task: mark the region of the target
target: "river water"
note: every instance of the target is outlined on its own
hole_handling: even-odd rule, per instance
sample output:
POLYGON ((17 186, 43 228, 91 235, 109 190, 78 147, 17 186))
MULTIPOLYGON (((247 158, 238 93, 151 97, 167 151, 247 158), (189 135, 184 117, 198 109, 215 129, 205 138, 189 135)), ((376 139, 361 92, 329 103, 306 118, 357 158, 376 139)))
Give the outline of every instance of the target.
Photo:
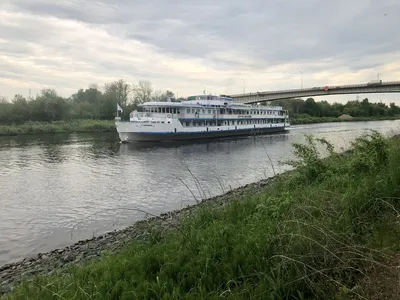
POLYGON ((372 128, 387 135, 400 132, 400 121, 391 121, 332 123, 293 126, 289 133, 171 145, 148 145, 120 144, 116 133, 82 134, 53 134, 13 137, 0 137, 0 266, 41 252, 45 252, 72 244, 76 241, 125 227, 147 216, 144 212, 156 215, 194 203, 202 198, 218 195, 226 191, 290 169, 280 162, 293 158, 291 143, 304 141, 304 133, 326 138, 334 144, 338 151, 348 149, 352 140, 372 128))

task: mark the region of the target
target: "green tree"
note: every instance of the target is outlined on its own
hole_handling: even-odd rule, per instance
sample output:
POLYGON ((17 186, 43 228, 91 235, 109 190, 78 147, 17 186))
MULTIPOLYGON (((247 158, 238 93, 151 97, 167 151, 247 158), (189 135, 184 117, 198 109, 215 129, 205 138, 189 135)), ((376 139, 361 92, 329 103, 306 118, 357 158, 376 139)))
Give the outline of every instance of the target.
POLYGON ((128 103, 129 96, 130 92, 130 88, 128 83, 127 83, 122 79, 120 79, 120 80, 105 84, 104 89, 106 94, 113 98, 114 100, 122 106, 126 106, 128 103))
POLYGON ((28 103, 27 99, 22 96, 23 95, 17 94, 16 94, 12 100, 12 104, 13 104, 11 112, 13 117, 12 119, 12 123, 22 123, 31 120, 31 107, 28 103))
POLYGON ((159 91, 154 93, 154 100, 159 101, 165 102, 168 101, 168 97, 171 101, 171 102, 175 102, 175 96, 173 92, 168 90, 165 92, 161 92, 159 91))
POLYGON ((30 101, 32 111, 31 116, 32 120, 37 121, 47 121, 64 120, 69 118, 70 114, 70 110, 69 103, 62 97, 58 95, 54 89, 41 89, 41 94, 37 96, 35 100, 30 101))
POLYGON ((12 121, 13 115, 12 117, 13 104, 8 101, 6 97, 2 96, 0 96, 0 124, 4 124, 11 123, 12 121))
MULTIPOLYGON (((131 86, 122 79, 104 84, 104 89, 100 90, 98 84, 90 84, 88 88, 79 90, 67 98, 62 97, 53 89, 44 89, 34 98, 26 98, 18 93, 9 101, 4 97, 0 97, 0 124, 22 123, 28 121, 51 121, 73 119, 113 119, 116 115, 116 103, 120 104, 123 109, 122 118, 128 118, 130 112, 136 109, 138 105, 144 102, 153 100, 162 101, 167 101, 168 97, 173 101, 185 101, 183 97, 176 99, 174 94, 171 90, 161 91, 154 91, 149 81, 141 80, 131 86)), ((312 98, 304 99, 290 99, 278 100, 261 104, 280 106, 289 111, 290 117, 337 117, 344 113, 354 117, 393 116, 400 114, 400 108, 394 102, 388 106, 383 103, 370 103, 367 97, 361 101, 355 100, 350 100, 346 104, 336 103, 331 104, 325 100, 317 102, 312 98)))
POLYGON ((146 102, 151 100, 153 93, 153 89, 151 83, 148 81, 140 81, 136 84, 132 84, 133 101, 134 103, 139 104, 146 102))
POLYGON ((393 103, 390 103, 389 114, 393 116, 394 115, 400 114, 399 113, 399 107, 396 106, 395 103, 391 102, 393 103))

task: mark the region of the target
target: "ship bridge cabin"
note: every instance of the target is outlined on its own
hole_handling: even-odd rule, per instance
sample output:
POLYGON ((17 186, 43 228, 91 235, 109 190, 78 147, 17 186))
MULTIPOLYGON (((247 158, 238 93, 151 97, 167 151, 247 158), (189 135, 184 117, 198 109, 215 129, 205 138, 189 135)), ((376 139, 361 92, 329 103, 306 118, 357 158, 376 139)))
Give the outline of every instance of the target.
POLYGON ((145 118, 151 122, 164 123, 164 121, 170 122, 171 119, 177 119, 181 122, 183 126, 205 126, 207 121, 213 121, 216 125, 220 124, 253 124, 276 123, 286 123, 288 116, 288 111, 279 106, 247 105, 233 102, 232 98, 224 96, 204 95, 190 96, 186 101, 180 102, 147 102, 142 104, 137 111, 131 113, 130 118, 132 122, 145 118))

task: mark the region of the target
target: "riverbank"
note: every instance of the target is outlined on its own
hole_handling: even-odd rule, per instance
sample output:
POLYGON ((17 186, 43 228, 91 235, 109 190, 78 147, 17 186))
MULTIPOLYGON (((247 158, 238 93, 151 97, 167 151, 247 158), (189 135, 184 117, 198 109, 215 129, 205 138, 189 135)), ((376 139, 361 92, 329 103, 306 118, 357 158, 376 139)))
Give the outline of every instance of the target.
POLYGON ((349 155, 338 155, 332 152, 329 143, 327 149, 333 155, 327 159, 319 159, 316 150, 316 141, 311 139, 308 146, 294 145, 295 152, 303 161, 294 164, 296 170, 241 188, 191 207, 139 222, 127 229, 78 243, 73 246, 0 268, 1 285, 4 291, 21 276, 42 275, 16 287, 7 299, 86 299, 96 297, 100 299, 134 298, 139 299, 175 299, 183 297, 216 299, 222 296, 238 299, 317 299, 347 299, 351 296, 372 299, 379 290, 381 300, 387 295, 389 289, 376 283, 383 282, 393 288, 397 283, 395 267, 386 264, 393 261, 400 246, 400 229, 397 222, 400 192, 400 139, 385 140, 379 135, 374 133, 357 140, 349 155), (65 264, 70 264, 66 268, 57 269, 65 264))
MULTIPOLYGON (((31 134, 54 133, 68 133, 91 132, 107 132, 116 131, 114 121, 108 120, 100 120, 85 119, 81 120, 62 121, 46 122, 27 122, 23 124, 15 125, 0 125, 0 136, 26 135, 31 134)), ((291 125, 337 122, 373 121, 394 120, 400 119, 400 116, 387 116, 385 117, 370 117, 372 118, 357 117, 350 119, 342 119, 330 117, 318 117, 296 118, 291 119, 291 125)))
POLYGON ((320 123, 339 122, 348 122, 369 121, 377 121, 392 120, 396 120, 400 119, 400 116, 385 116, 381 117, 362 117, 342 118, 344 119, 333 117, 312 117, 292 118, 291 120, 291 124, 293 125, 308 124, 320 123))
POLYGON ((51 274, 58 270, 76 264, 85 263, 97 259, 103 254, 108 251, 117 252, 127 244, 133 241, 142 241, 148 239, 154 230, 160 230, 164 231, 174 229, 179 225, 181 221, 189 217, 197 210, 204 206, 214 209, 221 208, 230 202, 241 197, 244 197, 249 194, 254 195, 260 194, 266 186, 273 182, 276 178, 270 178, 254 183, 249 184, 232 190, 222 195, 206 199, 196 205, 189 206, 183 209, 173 211, 157 216, 151 216, 145 220, 139 221, 131 226, 121 230, 116 230, 103 235, 84 240, 62 249, 56 249, 47 253, 41 253, 21 261, 0 266, 0 294, 11 290, 12 285, 21 279, 21 277, 30 277, 42 274, 51 274))
POLYGON ((116 131, 114 122, 109 120, 97 120, 86 119, 82 120, 61 121, 47 122, 27 122, 23 124, 15 125, 0 125, 0 136, 11 135, 41 134, 42 133, 68 133, 91 132, 103 132, 116 131))

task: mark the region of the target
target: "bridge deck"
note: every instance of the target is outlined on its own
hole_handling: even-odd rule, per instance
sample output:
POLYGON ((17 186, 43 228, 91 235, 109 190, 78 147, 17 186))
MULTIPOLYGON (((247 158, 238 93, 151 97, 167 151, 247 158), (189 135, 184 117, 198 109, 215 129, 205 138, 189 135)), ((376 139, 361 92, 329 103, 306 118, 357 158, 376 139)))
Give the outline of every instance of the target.
POLYGON ((284 99, 300 97, 329 95, 342 94, 371 93, 400 93, 400 81, 393 81, 391 82, 371 83, 350 85, 328 86, 308 88, 299 89, 283 90, 270 91, 251 93, 229 95, 235 102, 248 103, 271 101, 280 99, 284 99))

